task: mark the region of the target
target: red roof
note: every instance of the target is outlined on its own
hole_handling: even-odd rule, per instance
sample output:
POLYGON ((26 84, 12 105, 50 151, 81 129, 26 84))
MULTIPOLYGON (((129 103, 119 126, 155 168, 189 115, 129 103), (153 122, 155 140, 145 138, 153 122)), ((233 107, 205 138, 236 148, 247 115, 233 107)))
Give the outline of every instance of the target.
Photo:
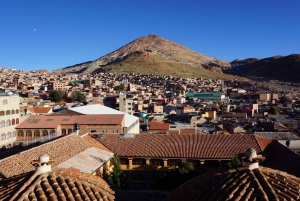
POLYGON ((108 134, 103 137, 98 139, 102 144, 120 156, 131 157, 150 157, 173 158, 187 158, 210 159, 231 159, 234 154, 243 152, 250 147, 254 148, 259 154, 264 150, 255 136, 250 134, 246 135, 222 135, 200 134, 184 134, 180 135, 172 134, 138 134, 133 137, 135 138, 127 139, 121 138, 120 135, 114 134, 108 134))
POLYGON ((149 130, 169 130, 170 127, 170 123, 166 123, 157 121, 151 121, 149 130))
POLYGON ((17 126, 16 129, 33 128, 55 128, 59 126, 60 125, 68 125, 77 123, 86 125, 89 124, 116 125, 121 125, 123 121, 124 115, 125 114, 102 114, 100 115, 72 115, 50 116, 35 116, 37 115, 30 116, 17 126))

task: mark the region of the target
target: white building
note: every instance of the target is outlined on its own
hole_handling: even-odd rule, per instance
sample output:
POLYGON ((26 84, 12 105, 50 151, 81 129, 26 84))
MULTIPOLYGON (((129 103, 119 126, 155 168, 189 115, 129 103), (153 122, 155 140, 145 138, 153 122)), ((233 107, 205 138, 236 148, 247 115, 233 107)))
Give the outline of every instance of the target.
POLYGON ((124 133, 126 133, 139 134, 140 130, 139 125, 139 118, 135 116, 107 107, 99 104, 91 104, 93 105, 88 105, 77 107, 67 109, 81 114, 100 114, 98 115, 105 114, 124 114, 125 116, 125 123, 124 133))
POLYGON ((20 99, 18 94, 13 94, 12 92, 9 92, 5 93, 1 93, 0 96, 0 106, 1 104, 0 111, 0 136, 1 134, 0 143, 0 147, 4 147, 2 146, 9 147, 13 145, 13 144, 16 140, 16 133, 15 128, 20 122, 20 111, 19 107, 20 103, 20 99))

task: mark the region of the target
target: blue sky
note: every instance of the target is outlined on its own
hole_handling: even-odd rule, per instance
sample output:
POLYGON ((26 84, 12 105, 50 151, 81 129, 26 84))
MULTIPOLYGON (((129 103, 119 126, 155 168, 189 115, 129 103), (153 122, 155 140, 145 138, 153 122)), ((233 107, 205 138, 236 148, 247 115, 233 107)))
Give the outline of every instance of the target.
POLYGON ((126 44, 139 37, 154 34, 181 44, 197 52, 228 61, 252 57, 263 58, 278 55, 287 55, 300 52, 300 0, 281 1, 277 0, 249 0, 245 1, 239 0, 154 0, 149 1, 139 0, 53 0, 49 1, 43 0, 0 0, 0 66, 28 70, 46 69, 53 70, 83 62, 94 60, 126 44))

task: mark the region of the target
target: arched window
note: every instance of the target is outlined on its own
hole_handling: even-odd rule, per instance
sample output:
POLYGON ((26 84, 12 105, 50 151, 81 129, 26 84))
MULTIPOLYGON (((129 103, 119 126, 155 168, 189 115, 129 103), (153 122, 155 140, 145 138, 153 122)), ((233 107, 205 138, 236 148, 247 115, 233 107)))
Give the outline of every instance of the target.
POLYGON ((1 135, 1 140, 5 140, 6 139, 6 135, 7 134, 3 133, 1 135))
POLYGON ((19 114, 19 109, 16 109, 16 114, 19 114))
POLYGON ((16 135, 16 131, 13 131, 12 136, 15 137, 16 135))
POLYGON ((55 133, 55 130, 51 130, 50 133, 51 134, 55 133))
POLYGON ((5 111, 0 111, 0 116, 4 116, 5 115, 5 111))
POLYGON ((11 114, 15 114, 15 110, 13 110, 15 109, 11 110, 11 114))
POLYGON ((29 130, 26 131, 26 136, 28 137, 32 137, 32 132, 29 130))
POLYGON ((68 134, 72 133, 72 129, 68 129, 68 134))
POLYGON ((66 135, 66 129, 62 129, 62 135, 66 135))
POLYGON ((8 103, 8 102, 5 98, 2 102, 3 105, 8 103))
POLYGON ((11 120, 9 118, 6 122, 6 126, 10 126, 11 124, 11 120))
POLYGON ((47 130, 43 130, 43 136, 47 136, 48 135, 48 131, 47 130))
POLYGON ((12 119, 12 125, 15 125, 15 119, 12 119))
POLYGON ((10 115, 10 110, 6 110, 6 115, 10 115))
POLYGON ((35 130, 34 133, 34 137, 40 137, 40 131, 39 130, 35 130))
POLYGON ((11 132, 8 132, 7 135, 6 139, 7 137, 7 139, 11 138, 11 132))
POLYGON ((19 118, 16 118, 16 124, 19 124, 19 118))
POLYGON ((19 130, 18 132, 18 136, 21 137, 25 136, 24 135, 24 134, 23 130, 19 130))
POLYGON ((3 119, 0 124, 0 127, 5 127, 5 121, 3 119))

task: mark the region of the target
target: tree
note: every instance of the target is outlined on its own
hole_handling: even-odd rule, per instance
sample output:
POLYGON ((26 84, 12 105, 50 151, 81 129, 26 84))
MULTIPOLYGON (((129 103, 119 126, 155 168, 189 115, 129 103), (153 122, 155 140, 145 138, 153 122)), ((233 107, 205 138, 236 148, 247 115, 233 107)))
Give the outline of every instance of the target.
POLYGON ((126 88, 124 84, 122 83, 119 85, 114 87, 114 90, 119 91, 124 91, 126 88))
POLYGON ((238 153, 236 153, 232 158, 230 162, 228 163, 228 167, 233 167, 241 165, 242 163, 238 156, 238 153))
POLYGON ((54 90, 50 92, 49 96, 51 99, 51 101, 57 102, 61 102, 63 98, 64 93, 62 92, 64 91, 58 90, 54 90))
POLYGON ((271 106, 269 110, 269 113, 272 114, 276 115, 279 114, 278 108, 274 106, 271 106))
POLYGON ((111 160, 112 165, 114 166, 113 171, 109 174, 111 175, 108 175, 107 174, 109 183, 113 185, 118 188, 127 188, 127 178, 125 174, 121 168, 119 157, 116 155, 114 155, 114 156, 111 160))
POLYGON ((75 91, 71 93, 70 98, 73 102, 76 101, 80 102, 84 102, 86 101, 86 97, 85 94, 84 94, 79 91, 75 91))
POLYGON ((91 86, 90 81, 89 80, 85 80, 83 85, 85 89, 86 88, 90 88, 91 86))
POLYGON ((178 170, 180 174, 186 174, 190 173, 190 172, 195 170, 195 169, 192 163, 188 161, 183 162, 181 165, 180 164, 178 170))

